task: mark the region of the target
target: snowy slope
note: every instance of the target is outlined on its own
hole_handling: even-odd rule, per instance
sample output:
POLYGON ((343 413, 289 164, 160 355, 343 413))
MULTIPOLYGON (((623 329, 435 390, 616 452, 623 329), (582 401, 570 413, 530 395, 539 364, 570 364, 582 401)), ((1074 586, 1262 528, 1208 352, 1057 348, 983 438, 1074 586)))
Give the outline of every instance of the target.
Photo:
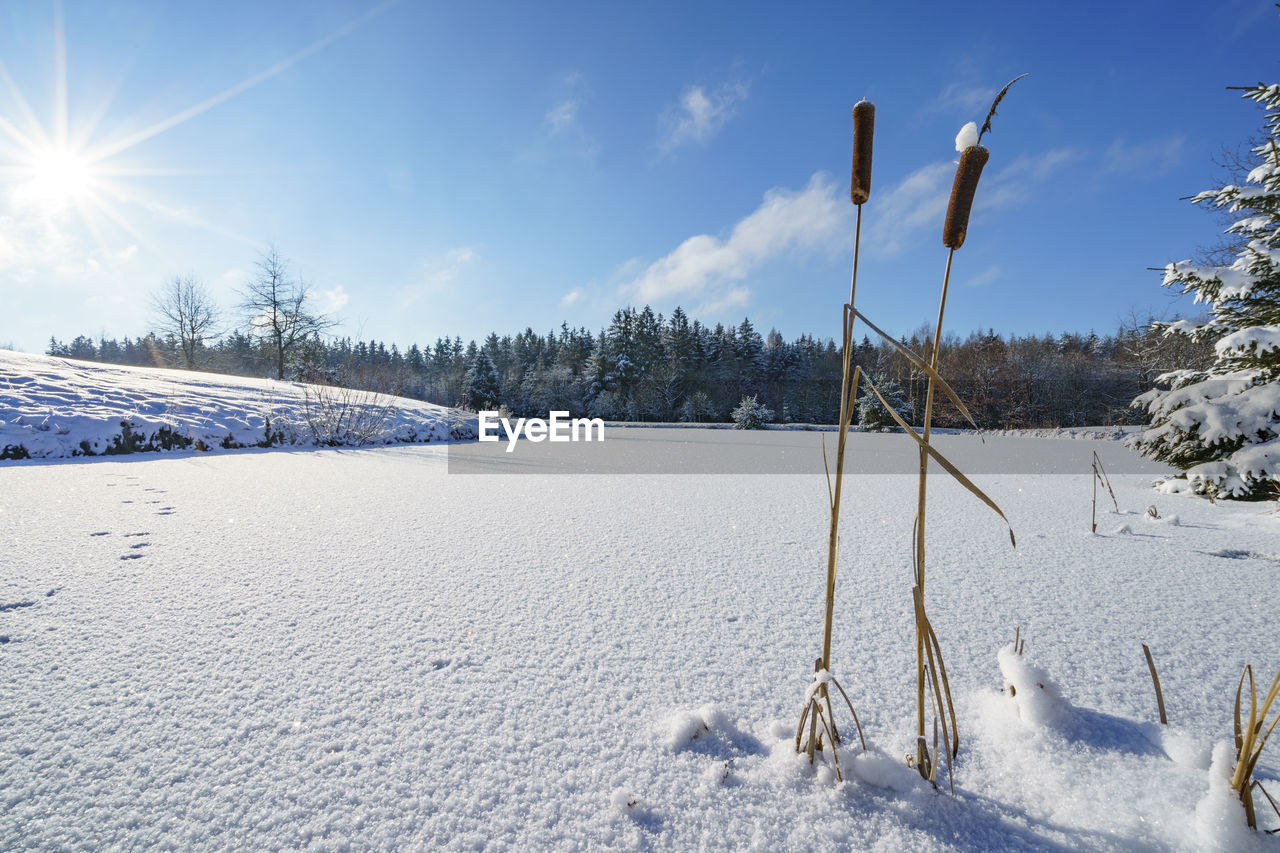
MULTIPOLYGON (((1272 505, 1237 505, 1153 494, 1150 475, 1113 475, 1120 506, 1089 535, 1090 474, 987 473, 977 481, 1004 507, 1019 537, 1016 551, 984 506, 940 476, 931 487, 929 607, 956 694, 962 737, 955 798, 930 789, 901 762, 914 740, 910 541, 914 478, 848 472, 832 666, 857 705, 872 753, 846 747, 846 784, 796 758, 790 741, 820 643, 827 494, 822 474, 593 476, 449 474, 445 447, 401 447, 346 452, 212 454, 5 465, 0 475, 0 849, 314 849, 1201 850, 1280 850, 1280 839, 1241 830, 1242 814, 1209 767, 1213 744, 1231 740, 1231 704, 1241 667, 1251 661, 1266 682, 1280 663, 1280 523, 1272 505), (1049 676, 1062 699, 1026 705, 1000 688, 1049 676), (1173 725, 1161 732, 1140 642, 1151 645, 1173 725), (1000 655, 1020 624, 1026 658, 1000 655)), ((1269 745, 1257 776, 1279 791, 1280 747, 1269 745)), ((1018 447, 1049 454, 1073 442, 1021 439, 1018 447)), ((659 456, 678 434, 639 430, 659 456)), ((1263 828, 1279 823, 1258 797, 1263 828)))
POLYGON ((114 453, 132 437, 147 449, 186 447, 205 450, 273 444, 359 445, 441 441, 475 437, 474 418, 426 402, 320 386, 188 371, 116 366, 0 350, 0 458, 49 458, 114 453))

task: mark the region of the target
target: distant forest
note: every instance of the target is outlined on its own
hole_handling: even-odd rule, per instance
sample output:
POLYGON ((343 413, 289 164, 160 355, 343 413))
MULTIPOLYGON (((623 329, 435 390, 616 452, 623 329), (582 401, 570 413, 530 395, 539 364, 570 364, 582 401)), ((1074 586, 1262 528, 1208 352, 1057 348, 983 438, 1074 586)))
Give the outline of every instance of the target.
MULTIPOLYGON (((639 421, 726 421, 744 397, 756 395, 778 422, 834 423, 837 418, 842 357, 836 341, 804 335, 789 341, 774 329, 762 336, 747 318, 736 326, 704 325, 677 307, 668 318, 647 308, 618 310, 607 328, 597 333, 567 327, 541 335, 530 328, 514 335, 491 334, 481 342, 442 338, 425 346, 312 336, 292 347, 287 358, 288 375, 299 380, 324 382, 474 409, 504 407, 516 416, 544 415, 551 410, 566 410, 575 415, 639 421)), ((991 330, 942 339, 940 369, 983 428, 1031 428, 1135 423, 1141 418, 1128 404, 1167 370, 1204 366, 1212 361, 1212 349, 1179 335, 1159 336, 1144 322, 1134 322, 1106 335, 1070 333, 1005 337, 991 330)), ((143 338, 50 340, 49 355, 128 365, 175 367, 187 364, 180 341, 171 334, 150 333, 143 338)), ((892 389, 908 421, 921 412, 926 378, 885 342, 864 337, 856 344, 855 359, 883 390, 892 389)), ((194 363, 199 369, 248 376, 274 376, 278 355, 267 339, 238 331, 196 345, 194 363)), ((934 425, 963 426, 958 413, 945 401, 935 401, 934 425)), ((925 327, 900 341, 923 356, 931 344, 930 331, 925 327)))

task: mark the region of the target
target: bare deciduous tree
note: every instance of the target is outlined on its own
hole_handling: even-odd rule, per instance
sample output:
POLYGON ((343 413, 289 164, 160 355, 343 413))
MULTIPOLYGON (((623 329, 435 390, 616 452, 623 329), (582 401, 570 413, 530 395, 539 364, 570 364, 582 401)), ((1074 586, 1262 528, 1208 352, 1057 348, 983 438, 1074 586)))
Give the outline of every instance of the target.
POLYGON ((194 275, 174 277, 152 296, 152 307, 157 317, 156 330, 163 335, 170 335, 178 342, 187 369, 194 370, 206 337, 216 337, 216 326, 220 316, 220 312, 208 290, 194 275))
POLYGON ((250 333, 266 342, 276 360, 277 379, 284 379, 287 356, 306 340, 333 326, 336 322, 321 314, 313 313, 310 306, 311 296, 302 280, 290 278, 287 262, 272 245, 257 261, 257 274, 246 283, 241 307, 248 317, 250 333))

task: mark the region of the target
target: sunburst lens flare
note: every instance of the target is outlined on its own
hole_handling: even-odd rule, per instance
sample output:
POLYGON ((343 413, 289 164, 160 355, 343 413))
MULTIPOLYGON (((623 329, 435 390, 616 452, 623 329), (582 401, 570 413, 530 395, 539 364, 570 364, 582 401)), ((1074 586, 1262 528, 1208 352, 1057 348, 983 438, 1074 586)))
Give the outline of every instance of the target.
POLYGON ((31 161, 26 181, 20 193, 27 200, 45 207, 55 209, 81 200, 88 194, 93 182, 93 172, 90 162, 83 156, 76 152, 68 150, 48 150, 38 154, 31 161))

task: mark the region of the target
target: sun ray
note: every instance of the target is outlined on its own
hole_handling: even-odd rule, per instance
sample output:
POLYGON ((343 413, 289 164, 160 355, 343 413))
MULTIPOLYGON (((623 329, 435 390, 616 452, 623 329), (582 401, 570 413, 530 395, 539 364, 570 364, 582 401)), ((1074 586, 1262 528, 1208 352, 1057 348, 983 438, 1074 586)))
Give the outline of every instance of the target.
POLYGON ((88 155, 95 161, 110 157, 149 139, 210 109, 280 73, 344 36, 397 4, 401 0, 386 0, 305 48, 211 97, 133 134, 91 150, 88 155))
POLYGON ((30 127, 38 137, 34 140, 6 119, 0 116, 0 128, 30 153, 52 146, 52 142, 45 133, 29 104, 10 75, 6 66, 0 60, 0 82, 2 82, 30 127))
POLYGON ((211 109, 282 72, 329 45, 398 4, 402 0, 383 0, 322 38, 239 83, 142 130, 94 144, 93 138, 118 90, 123 76, 102 100, 90 105, 87 123, 78 119, 72 124, 68 100, 68 54, 63 2, 53 0, 53 100, 44 122, 40 120, 4 64, 0 61, 0 93, 7 92, 10 108, 0 118, 0 182, 14 188, 10 200, 35 222, 64 235, 67 215, 73 213, 104 258, 113 254, 107 238, 126 234, 132 245, 121 257, 139 248, 170 265, 174 261, 136 226, 127 213, 152 214, 164 220, 198 228, 255 247, 259 241, 202 219, 189 209, 172 206, 145 193, 132 178, 268 174, 267 170, 238 170, 152 167, 110 161, 113 157, 211 109))
POLYGON ((54 138, 57 148, 64 150, 67 148, 67 110, 66 47, 61 0, 55 0, 54 5, 55 77, 55 117, 54 138))
POLYGON ((93 212, 92 204, 84 198, 77 198, 74 203, 81 220, 89 231, 98 250, 104 254, 109 251, 106 239, 93 212))
POLYGON ((135 205, 162 216, 251 246, 259 245, 260 241, 235 231, 214 224, 186 210, 172 207, 150 197, 134 188, 126 188, 115 182, 103 181, 103 186, 110 189, 111 194, 123 202, 135 205))
POLYGON ((109 204, 98 198, 96 193, 86 194, 86 200, 97 210, 112 221, 135 240, 137 244, 169 265, 173 266, 174 260, 156 244, 146 238, 121 212, 116 210, 109 204))

